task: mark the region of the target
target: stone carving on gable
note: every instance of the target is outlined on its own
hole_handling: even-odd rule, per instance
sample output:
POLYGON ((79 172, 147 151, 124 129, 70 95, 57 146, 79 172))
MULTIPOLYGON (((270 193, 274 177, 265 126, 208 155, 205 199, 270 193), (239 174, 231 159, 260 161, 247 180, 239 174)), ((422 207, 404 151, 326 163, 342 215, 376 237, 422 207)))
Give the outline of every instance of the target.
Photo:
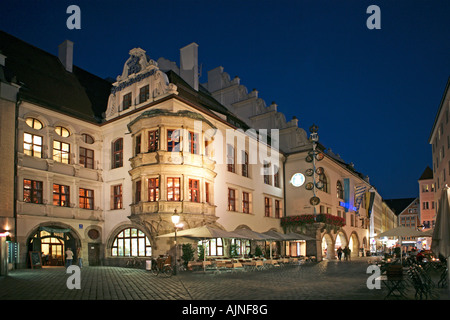
POLYGON ((124 111, 134 110, 136 105, 143 103, 148 103, 171 94, 178 94, 176 85, 170 83, 166 74, 158 68, 158 63, 147 56, 146 51, 140 48, 135 48, 129 51, 129 57, 124 64, 122 74, 117 77, 115 82, 112 87, 108 102, 108 106, 105 115, 106 120, 109 120, 120 115, 124 111), (124 95, 131 93, 131 105, 126 108, 122 106, 124 95), (145 101, 141 102, 140 89, 148 84, 148 92, 145 101))

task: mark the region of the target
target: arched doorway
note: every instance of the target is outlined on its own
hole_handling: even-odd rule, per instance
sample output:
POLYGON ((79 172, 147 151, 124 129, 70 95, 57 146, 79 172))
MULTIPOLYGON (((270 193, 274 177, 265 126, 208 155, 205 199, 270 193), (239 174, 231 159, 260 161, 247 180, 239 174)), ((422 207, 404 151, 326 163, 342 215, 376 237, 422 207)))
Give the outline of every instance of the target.
POLYGON ((334 259, 335 256, 334 251, 334 247, 332 238, 329 234, 325 233, 322 238, 322 256, 327 259, 334 259))
MULTIPOLYGON (((65 266, 65 252, 68 247, 74 252, 74 261, 77 261, 77 248, 81 248, 81 244, 79 238, 71 228, 55 225, 49 226, 40 226, 33 232, 31 234, 27 242, 27 246, 28 252, 35 251, 42 253, 42 264, 45 266, 65 266)), ((29 256, 27 253, 27 265, 29 265, 29 256)))
POLYGON ((356 233, 352 233, 349 240, 349 244, 348 247, 350 248, 352 257, 357 257, 359 254, 359 241, 358 237, 356 233))

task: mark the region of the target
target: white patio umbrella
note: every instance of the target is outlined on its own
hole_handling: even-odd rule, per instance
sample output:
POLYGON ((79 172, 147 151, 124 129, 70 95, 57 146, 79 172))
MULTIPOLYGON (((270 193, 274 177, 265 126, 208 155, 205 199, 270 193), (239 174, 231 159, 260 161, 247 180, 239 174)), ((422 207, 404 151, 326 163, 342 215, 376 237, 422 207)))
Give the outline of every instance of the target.
MULTIPOLYGON (((203 241, 208 239, 219 238, 242 238, 249 239, 251 238, 246 238, 242 235, 227 231, 216 228, 210 226, 204 225, 204 226, 183 230, 177 232, 177 237, 182 237, 201 240, 203 241)), ((164 234, 157 237, 160 238, 175 237, 175 232, 166 234, 164 234)), ((206 261, 206 246, 204 246, 204 261, 206 261)), ((205 270, 205 263, 204 268, 205 270)))
POLYGON ((450 290, 450 224, 450 215, 449 194, 449 189, 447 185, 443 188, 439 202, 439 206, 436 218, 436 222, 432 238, 431 249, 435 254, 440 254, 447 258, 448 281, 448 290, 450 290))
POLYGON ((232 232, 235 233, 244 237, 246 237, 243 239, 249 239, 259 241, 264 241, 269 240, 270 242, 270 257, 272 260, 272 241, 277 240, 279 240, 275 237, 264 233, 259 233, 249 229, 244 228, 242 229, 237 229, 232 232))
MULTIPOLYGON (((379 238, 388 237, 395 237, 398 239, 401 249, 402 243, 401 237, 424 237, 424 233, 414 228, 400 226, 392 229, 390 229, 376 236, 379 238)), ((401 253, 400 257, 402 260, 402 250, 400 251, 401 253)))

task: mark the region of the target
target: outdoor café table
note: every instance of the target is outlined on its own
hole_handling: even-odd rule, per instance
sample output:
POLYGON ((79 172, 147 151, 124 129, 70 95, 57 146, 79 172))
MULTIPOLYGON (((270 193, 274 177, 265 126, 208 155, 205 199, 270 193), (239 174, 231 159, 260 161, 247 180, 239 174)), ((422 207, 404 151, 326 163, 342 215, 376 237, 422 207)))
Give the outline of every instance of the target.
POLYGON ((406 280, 401 276, 395 276, 389 277, 385 275, 383 275, 375 279, 382 281, 388 290, 387 294, 384 299, 387 299, 392 296, 393 297, 401 297, 406 298, 405 292, 406 290, 406 280))

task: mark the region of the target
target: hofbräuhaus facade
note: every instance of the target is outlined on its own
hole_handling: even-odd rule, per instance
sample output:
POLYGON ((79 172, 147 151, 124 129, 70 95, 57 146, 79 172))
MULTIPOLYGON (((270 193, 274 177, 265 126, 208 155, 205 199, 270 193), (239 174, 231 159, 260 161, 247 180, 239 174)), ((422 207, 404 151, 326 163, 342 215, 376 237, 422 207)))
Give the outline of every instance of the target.
MULTIPOLYGON (((18 267, 29 267, 29 252, 42 252, 47 265, 63 265, 64 252, 69 247, 89 265, 123 265, 131 256, 145 260, 152 256, 174 252, 174 239, 157 237, 175 231, 171 218, 175 211, 179 215, 184 229, 207 225, 230 231, 246 228, 259 232, 274 230, 281 232, 287 231, 282 219, 303 214, 322 213, 347 219, 345 225, 332 231, 322 222, 314 223, 307 229, 295 229, 317 238, 310 243, 292 242, 274 249, 279 254, 324 256, 324 239, 330 245, 326 251, 330 259, 337 240, 344 245, 351 242, 355 250, 368 248, 370 218, 364 203, 356 216, 354 211, 355 187, 362 184, 369 190, 369 182, 344 163, 324 152, 322 183, 327 179, 327 190, 316 191, 321 204, 310 205, 311 193, 302 186, 294 186, 290 181, 295 172, 305 174, 309 163, 305 159, 313 145, 295 118, 287 122, 275 103, 267 107, 256 91, 248 92, 238 78, 231 80, 221 67, 208 71, 208 82, 200 85, 198 77, 198 46, 194 43, 180 49, 180 66, 163 58, 153 61, 141 47, 130 50, 128 59, 118 68, 120 75, 113 81, 101 79, 73 65, 73 43, 67 41, 60 45, 58 57, 43 51, 1 31, 0 39, 2 58, 2 89, 7 85, 18 93, 2 99, 2 117, 11 125, 2 127, 2 137, 10 137, 8 150, 2 150, 2 164, 12 166, 4 175, 1 185, 7 200, 1 209, 2 234, 8 234, 19 253, 15 261, 8 261, 18 267), (335 190, 339 180, 344 191, 335 190)), ((211 256, 228 256, 230 241, 223 239, 210 239, 207 253, 211 256)), ((255 243, 243 240, 243 250, 253 252, 255 243)), ((308 175, 304 182, 312 182, 308 175)))

